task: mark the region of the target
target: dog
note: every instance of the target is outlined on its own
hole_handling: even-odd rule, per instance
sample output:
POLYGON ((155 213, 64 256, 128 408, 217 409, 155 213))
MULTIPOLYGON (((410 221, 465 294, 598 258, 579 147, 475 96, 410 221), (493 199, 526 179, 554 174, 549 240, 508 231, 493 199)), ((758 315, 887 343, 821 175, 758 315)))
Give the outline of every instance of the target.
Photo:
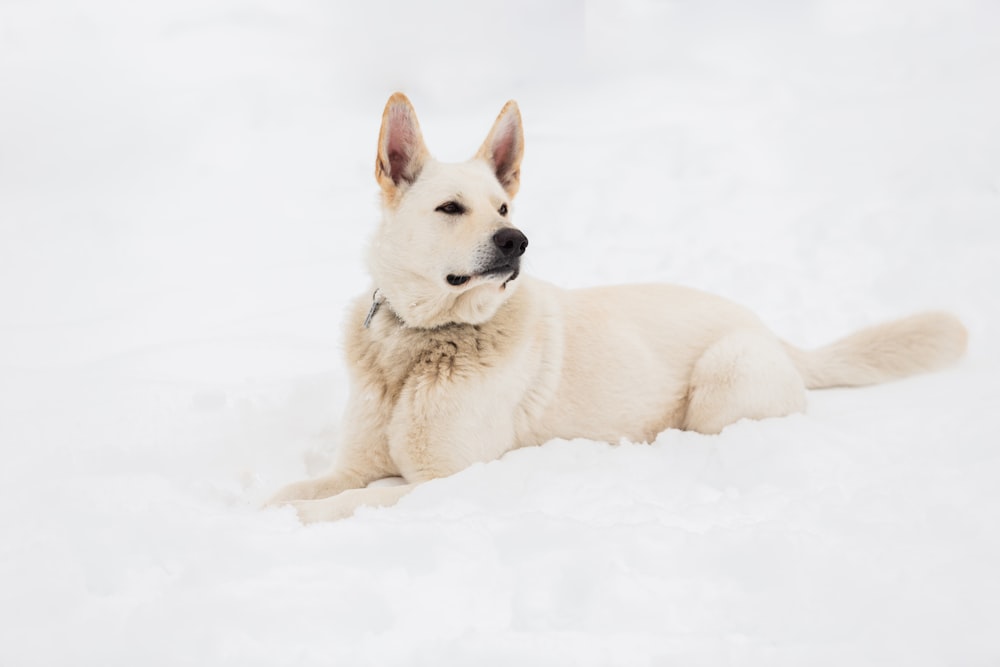
POLYGON ((382 216, 367 257, 374 291, 357 298, 346 321, 346 352, 352 385, 332 473, 284 487, 268 505, 293 505, 304 523, 349 517, 359 506, 389 506, 418 484, 456 473, 476 462, 492 461, 516 448, 542 444, 555 438, 647 442, 671 427, 715 435, 736 421, 786 416, 806 409, 806 389, 869 385, 943 367, 962 356, 968 335, 960 321, 948 313, 929 312, 867 328, 816 350, 805 351, 780 340, 752 312, 721 297, 678 286, 644 285, 567 290, 521 275, 520 264, 529 240, 512 222, 512 202, 519 189, 524 140, 521 115, 515 101, 506 103, 474 157, 465 163, 442 163, 430 157, 413 106, 405 95, 396 92, 384 106, 374 173, 381 191, 382 216), (402 476, 404 484, 368 486, 372 481, 402 476))

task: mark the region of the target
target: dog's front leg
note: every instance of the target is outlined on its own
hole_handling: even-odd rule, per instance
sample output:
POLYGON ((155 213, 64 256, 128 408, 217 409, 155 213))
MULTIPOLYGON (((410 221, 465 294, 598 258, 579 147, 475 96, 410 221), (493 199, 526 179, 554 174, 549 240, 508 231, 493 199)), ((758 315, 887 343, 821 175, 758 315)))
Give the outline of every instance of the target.
POLYGON ((514 447, 515 439, 513 421, 515 394, 504 390, 509 385, 501 374, 486 377, 466 378, 455 381, 414 382, 404 390, 388 430, 390 455, 406 481, 417 483, 452 475, 475 463, 495 460, 514 447))
POLYGON ((394 504, 421 483, 454 474, 477 462, 495 459, 514 446, 512 421, 505 416, 509 413, 482 399, 482 392, 462 390, 442 395, 413 392, 404 393, 390 428, 390 449, 393 458, 408 483, 395 486, 359 488, 344 491, 332 497, 291 502, 303 523, 339 520, 350 516, 360 507, 386 507, 394 504))
POLYGON ((347 442, 345 463, 364 461, 369 475, 345 478, 345 471, 358 470, 347 464, 328 477, 304 483, 309 492, 350 481, 358 486, 344 489, 329 497, 316 495, 285 499, 277 504, 292 504, 304 523, 338 520, 352 515, 360 506, 381 507, 392 505, 420 483, 457 473, 475 462, 495 460, 515 446, 511 405, 504 405, 503 393, 496 391, 496 382, 429 382, 416 380, 404 389, 392 413, 391 422, 381 430, 384 438, 374 448, 362 451, 347 442), (407 483, 399 486, 357 488, 389 474, 403 476, 407 483), (371 474, 378 469, 382 474, 371 474))
POLYGON ((342 428, 342 438, 337 451, 336 462, 331 473, 320 477, 296 482, 283 488, 270 498, 265 506, 277 506, 296 501, 308 501, 335 496, 349 490, 362 488, 374 480, 400 475, 389 457, 386 430, 386 415, 388 408, 379 401, 366 400, 363 396, 372 396, 368 394, 353 393, 349 401, 344 416, 342 428))

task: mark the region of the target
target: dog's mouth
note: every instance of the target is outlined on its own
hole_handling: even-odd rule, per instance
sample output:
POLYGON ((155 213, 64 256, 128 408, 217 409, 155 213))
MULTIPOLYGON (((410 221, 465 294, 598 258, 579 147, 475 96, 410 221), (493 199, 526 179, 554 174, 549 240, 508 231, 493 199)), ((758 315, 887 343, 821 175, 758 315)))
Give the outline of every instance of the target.
POLYGON ((445 277, 449 285, 456 286, 463 286, 471 280, 476 278, 490 279, 500 277, 507 276, 501 285, 502 289, 510 282, 516 279, 519 274, 519 262, 512 262, 492 267, 478 273, 470 275, 462 275, 450 274, 445 277))

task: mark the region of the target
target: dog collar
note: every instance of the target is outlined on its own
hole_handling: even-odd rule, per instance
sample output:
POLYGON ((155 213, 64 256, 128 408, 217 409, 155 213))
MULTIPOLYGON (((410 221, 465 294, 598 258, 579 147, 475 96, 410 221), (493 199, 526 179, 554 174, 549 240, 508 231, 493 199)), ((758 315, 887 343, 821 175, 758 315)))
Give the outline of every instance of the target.
POLYGON ((363 325, 365 329, 369 328, 373 318, 379 309, 385 301, 385 298, 380 289, 376 289, 373 293, 371 306, 364 320, 363 325))

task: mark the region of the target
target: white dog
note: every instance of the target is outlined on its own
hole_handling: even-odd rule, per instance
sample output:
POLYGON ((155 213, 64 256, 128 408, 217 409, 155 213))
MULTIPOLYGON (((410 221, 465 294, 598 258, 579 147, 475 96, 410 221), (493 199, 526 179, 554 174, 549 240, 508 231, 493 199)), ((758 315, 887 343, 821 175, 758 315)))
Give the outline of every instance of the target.
POLYGON ((524 141, 519 111, 515 102, 507 102, 478 152, 466 163, 448 164, 435 161, 427 152, 412 104, 399 92, 385 106, 378 143, 375 174, 382 191, 383 216, 368 255, 374 293, 358 298, 348 319, 346 349, 352 384, 334 470, 327 476, 287 486, 269 504, 293 504, 304 522, 348 517, 359 506, 389 506, 417 484, 460 471, 475 462, 493 460, 516 448, 544 443, 554 438, 649 441, 666 428, 678 428, 713 434, 741 419, 777 417, 803 411, 807 389, 872 384, 940 367, 961 356, 968 336, 960 321, 945 313, 923 314, 866 329, 817 350, 803 351, 780 340, 751 312, 720 297, 681 287, 661 285, 623 286, 568 291, 520 275, 520 261, 529 241, 511 222, 511 202, 518 190, 524 141), (372 480, 400 476, 406 484, 365 488, 372 480))

